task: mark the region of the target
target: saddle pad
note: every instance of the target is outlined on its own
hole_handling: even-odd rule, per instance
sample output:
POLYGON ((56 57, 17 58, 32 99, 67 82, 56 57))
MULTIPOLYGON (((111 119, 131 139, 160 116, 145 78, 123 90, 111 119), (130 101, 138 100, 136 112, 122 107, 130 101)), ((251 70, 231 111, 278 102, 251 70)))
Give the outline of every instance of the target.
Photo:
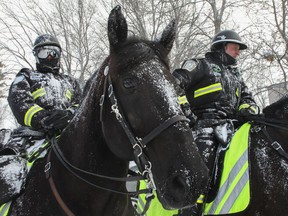
POLYGON ((0 158, 0 205, 12 200, 14 198, 18 197, 23 189, 24 191, 27 176, 35 161, 40 158, 44 158, 47 153, 47 146, 50 144, 47 140, 46 143, 44 138, 40 140, 34 140, 33 145, 26 149, 27 158, 24 158, 18 155, 1 155, 0 158))
POLYGON ((26 160, 16 155, 5 155, 0 157, 0 204, 2 204, 10 200, 19 195, 25 184, 28 171, 26 165, 26 160))
POLYGON ((230 214, 240 212, 245 210, 249 204, 250 200, 250 189, 249 176, 248 153, 248 145, 249 133, 251 125, 250 123, 246 123, 236 132, 231 141, 229 148, 225 154, 224 163, 219 190, 214 200, 210 203, 206 203, 204 211, 205 215, 213 215, 230 214))

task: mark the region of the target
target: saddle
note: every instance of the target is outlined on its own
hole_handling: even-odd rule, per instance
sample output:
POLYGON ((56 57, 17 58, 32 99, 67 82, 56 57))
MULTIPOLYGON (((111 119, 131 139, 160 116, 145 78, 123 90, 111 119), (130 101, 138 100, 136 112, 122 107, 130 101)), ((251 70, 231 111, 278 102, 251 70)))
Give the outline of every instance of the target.
POLYGON ((32 166, 33 162, 37 159, 46 156, 46 151, 45 151, 48 147, 45 137, 44 133, 32 130, 30 128, 22 126, 12 131, 8 129, 1 129, 0 146, 0 206, 5 203, 19 196, 25 187, 26 180, 28 173, 32 166))

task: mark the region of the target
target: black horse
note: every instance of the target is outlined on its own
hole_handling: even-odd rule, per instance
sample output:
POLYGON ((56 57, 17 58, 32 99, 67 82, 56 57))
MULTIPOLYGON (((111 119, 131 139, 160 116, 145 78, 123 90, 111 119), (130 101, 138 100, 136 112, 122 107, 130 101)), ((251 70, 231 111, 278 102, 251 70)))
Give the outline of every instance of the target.
POLYGON ((45 160, 39 159, 33 166, 29 174, 25 191, 17 199, 12 202, 9 215, 20 216, 39 215, 54 215, 106 216, 135 215, 134 211, 126 189, 126 181, 129 160, 134 160, 143 174, 157 190, 158 197, 165 208, 180 208, 188 206, 195 202, 207 184, 208 172, 193 141, 192 133, 177 101, 176 84, 174 79, 169 70, 168 55, 172 47, 175 35, 175 23, 171 22, 164 30, 161 38, 156 41, 149 41, 132 38, 127 40, 127 23, 118 5, 110 13, 108 24, 108 34, 110 46, 110 54, 92 79, 86 96, 76 115, 57 141, 52 138, 52 149, 45 160), (49 180, 45 179, 44 166, 49 180))
MULTIPOLYGON (((240 204, 247 201, 247 207, 239 212, 235 211, 233 215, 242 216, 268 216, 272 215, 279 216, 287 215, 288 213, 288 147, 287 143, 288 137, 288 95, 276 102, 263 109, 264 117, 245 117, 249 120, 252 120, 249 136, 250 143, 249 150, 249 168, 247 169, 247 173, 250 177, 249 185, 250 189, 250 201, 244 200, 240 200, 240 204)), ((217 205, 213 206, 216 214, 206 213, 206 215, 213 215, 217 214, 226 215, 232 215, 221 213, 226 207, 229 212, 233 207, 233 202, 228 203, 229 198, 222 196, 217 205)))

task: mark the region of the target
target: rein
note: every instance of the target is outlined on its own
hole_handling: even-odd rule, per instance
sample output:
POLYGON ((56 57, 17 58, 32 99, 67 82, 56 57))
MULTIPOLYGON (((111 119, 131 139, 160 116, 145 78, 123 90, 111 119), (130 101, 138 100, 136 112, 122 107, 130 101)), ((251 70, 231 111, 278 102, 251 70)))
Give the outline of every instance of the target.
MULTIPOLYGON (((84 182, 96 188, 116 193, 126 195, 137 195, 142 193, 146 193, 147 195, 146 196, 150 204, 151 201, 154 197, 153 193, 151 189, 144 189, 133 192, 129 192, 119 191, 99 186, 84 178, 75 172, 76 171, 90 175, 96 177, 101 178, 118 181, 131 181, 142 180, 143 178, 142 176, 138 176, 122 178, 106 176, 89 172, 76 167, 69 162, 64 156, 62 152, 59 147, 55 137, 52 137, 51 142, 52 150, 49 151, 47 159, 47 162, 45 166, 45 175, 48 180, 51 189, 53 194, 59 205, 66 214, 68 216, 75 216, 75 215, 65 203, 59 193, 54 182, 51 172, 51 159, 50 161, 52 151, 54 152, 57 158, 61 163, 71 174, 79 179, 84 182)), ((148 210, 148 206, 147 208, 146 212, 148 210)))
MULTIPOLYGON (((97 188, 116 193, 120 194, 129 195, 138 195, 138 194, 150 192, 152 190, 149 190, 145 189, 132 192, 119 191, 99 186, 81 176, 77 172, 88 175, 92 177, 94 177, 111 180, 117 181, 121 181, 125 182, 130 181, 136 181, 145 179, 141 176, 120 177, 116 177, 106 176, 94 173, 89 172, 79 168, 70 163, 65 157, 60 149, 55 137, 52 137, 50 141, 51 143, 52 150, 55 154, 57 158, 66 169, 72 174, 79 179, 92 186, 97 188)), ((47 162, 45 166, 45 172, 48 172, 51 168, 51 163, 50 158, 47 158, 47 162)))

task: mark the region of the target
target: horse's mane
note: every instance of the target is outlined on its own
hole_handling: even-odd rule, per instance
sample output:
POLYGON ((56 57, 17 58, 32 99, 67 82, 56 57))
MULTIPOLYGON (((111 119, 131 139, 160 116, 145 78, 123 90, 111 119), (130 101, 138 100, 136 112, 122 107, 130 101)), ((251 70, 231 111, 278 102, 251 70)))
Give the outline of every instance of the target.
POLYGON ((148 60, 156 57, 154 55, 158 56, 159 60, 169 69, 169 61, 167 56, 168 52, 159 42, 149 41, 145 39, 141 39, 137 37, 130 37, 124 42, 119 44, 113 51, 111 55, 111 59, 113 59, 113 65, 117 67, 120 71, 124 69, 130 69, 132 68, 141 61, 148 60))
POLYGON ((287 119, 288 113, 288 95, 286 95, 277 101, 268 106, 263 109, 263 113, 266 115, 264 116, 270 118, 274 118, 276 117, 280 119, 285 119, 285 115, 287 119))

